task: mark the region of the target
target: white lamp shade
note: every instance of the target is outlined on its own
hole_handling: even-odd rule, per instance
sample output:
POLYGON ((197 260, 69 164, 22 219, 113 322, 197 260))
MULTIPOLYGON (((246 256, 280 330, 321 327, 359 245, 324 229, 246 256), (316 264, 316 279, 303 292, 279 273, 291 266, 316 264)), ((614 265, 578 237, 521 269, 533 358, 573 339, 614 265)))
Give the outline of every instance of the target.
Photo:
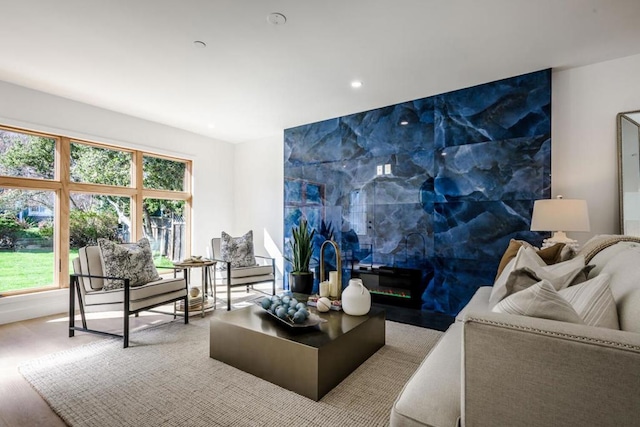
POLYGON ((547 199, 535 201, 534 205, 531 225, 530 229, 533 231, 582 231, 586 232, 590 231, 590 225, 586 200, 568 199, 547 199))

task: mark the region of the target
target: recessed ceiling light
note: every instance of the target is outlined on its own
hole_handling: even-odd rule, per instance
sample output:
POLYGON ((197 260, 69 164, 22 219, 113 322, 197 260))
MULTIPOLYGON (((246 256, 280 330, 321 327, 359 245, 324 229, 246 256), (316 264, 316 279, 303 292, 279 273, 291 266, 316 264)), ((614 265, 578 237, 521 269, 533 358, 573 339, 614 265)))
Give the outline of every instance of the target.
POLYGON ((275 13, 272 13, 267 16, 267 20, 270 24, 275 25, 283 25, 285 24, 287 20, 286 16, 281 13, 273 12, 275 13))
POLYGON ((351 82, 351 87, 355 88, 359 88, 362 87, 363 84, 362 81, 356 80, 351 82))
POLYGON ((195 47, 201 49, 206 48, 206 43, 202 41, 197 40, 193 42, 193 43, 195 47))
POLYGON ((410 123, 406 120, 401 120, 399 124, 403 126, 405 126, 409 124, 410 123))

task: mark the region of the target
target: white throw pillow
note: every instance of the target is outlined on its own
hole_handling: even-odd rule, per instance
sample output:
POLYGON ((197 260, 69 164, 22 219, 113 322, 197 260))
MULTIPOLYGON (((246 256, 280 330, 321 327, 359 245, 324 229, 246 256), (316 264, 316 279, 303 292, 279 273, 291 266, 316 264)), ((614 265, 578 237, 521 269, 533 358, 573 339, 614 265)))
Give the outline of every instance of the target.
MULTIPOLYGON (((501 300, 507 296, 506 284, 510 274, 514 271, 517 254, 514 258, 509 261, 500 274, 493 285, 489 300, 490 307, 494 306, 501 300)), ((520 247, 518 254, 522 249, 520 247)))
POLYGON ((591 326, 619 329, 618 316, 614 298, 609 287, 610 277, 605 273, 581 284, 557 291, 548 281, 544 280, 524 290, 511 295, 499 302, 492 310, 493 312, 521 315, 584 324, 591 326))
POLYGON ((587 325, 615 329, 620 329, 616 304, 609 286, 610 276, 606 274, 602 274, 583 283, 560 290, 558 294, 568 301, 587 325))
POLYGON ((498 303, 492 310, 493 312, 520 315, 562 321, 580 324, 584 323, 582 319, 569 302, 559 295, 552 284, 546 280, 543 280, 526 289, 509 296, 498 303))

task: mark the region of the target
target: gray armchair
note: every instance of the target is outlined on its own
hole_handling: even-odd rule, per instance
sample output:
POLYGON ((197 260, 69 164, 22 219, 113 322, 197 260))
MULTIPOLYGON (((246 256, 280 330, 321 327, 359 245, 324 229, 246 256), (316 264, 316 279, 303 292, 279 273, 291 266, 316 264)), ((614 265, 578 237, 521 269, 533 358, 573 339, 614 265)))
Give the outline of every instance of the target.
MULTIPOLYGON (((73 337, 76 331, 80 331, 124 338, 124 348, 129 347, 129 316, 144 311, 149 311, 153 308, 184 299, 184 323, 188 325, 188 290, 185 278, 167 278, 131 288, 129 279, 123 278, 108 277, 104 275, 99 246, 88 246, 79 249, 79 257, 73 260, 74 274, 70 274, 69 311, 69 337, 73 337), (122 310, 124 314, 123 336, 87 328, 86 312, 105 311, 122 310), (108 290, 103 289, 105 279, 114 279, 121 280, 124 284, 123 288, 108 290), (77 295, 82 322, 82 327, 75 326, 75 301, 77 295)), ((174 306, 173 318, 178 315, 174 306)), ((158 312, 165 314, 171 313, 158 312)))
MULTIPOLYGON (((262 256, 255 256, 257 264, 249 267, 231 267, 231 262, 221 258, 221 238, 212 238, 211 242, 212 252, 212 260, 218 263, 226 264, 226 269, 216 271, 214 278, 218 275, 220 276, 227 289, 227 311, 231 310, 231 287, 246 286, 248 292, 250 288, 253 289, 255 284, 268 282, 272 282, 272 291, 271 295, 275 295, 275 259, 262 256)), ((214 279, 214 304, 217 300, 216 283, 217 279, 214 279)), ((260 289, 255 290, 262 292, 260 289)))

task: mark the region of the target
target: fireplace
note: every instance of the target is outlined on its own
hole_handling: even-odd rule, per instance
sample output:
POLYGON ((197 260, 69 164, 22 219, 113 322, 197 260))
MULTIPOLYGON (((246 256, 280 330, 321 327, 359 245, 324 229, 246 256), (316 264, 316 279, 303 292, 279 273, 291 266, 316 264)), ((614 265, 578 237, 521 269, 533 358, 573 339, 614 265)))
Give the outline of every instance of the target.
POLYGON ((360 278, 365 286, 371 294, 373 302, 392 305, 421 309, 422 302, 421 298, 428 282, 433 275, 433 271, 426 271, 418 269, 383 266, 367 266, 365 267, 356 267, 351 272, 351 277, 356 278, 360 278))

